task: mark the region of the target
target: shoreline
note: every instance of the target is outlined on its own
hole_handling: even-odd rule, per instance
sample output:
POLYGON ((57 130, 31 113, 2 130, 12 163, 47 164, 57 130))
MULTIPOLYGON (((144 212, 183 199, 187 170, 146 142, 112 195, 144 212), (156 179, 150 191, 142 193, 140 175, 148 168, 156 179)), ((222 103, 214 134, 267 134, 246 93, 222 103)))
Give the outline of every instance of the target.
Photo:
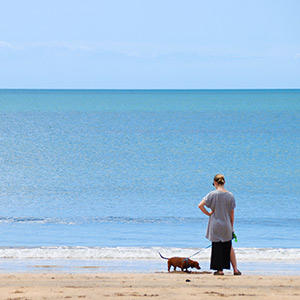
POLYGON ((161 299, 224 299, 224 297, 229 297, 235 299, 255 299, 253 298, 270 300, 275 299, 286 299, 288 300, 299 299, 300 293, 300 276, 270 276, 250 275, 234 276, 230 275, 220 276, 214 276, 210 274, 189 274, 181 272, 171 273, 152 273, 151 274, 141 273, 136 274, 124 273, 68 274, 50 273, 37 274, 27 273, 20 273, 0 274, 0 291, 1 299, 64 299, 68 298, 79 299, 138 299, 142 298, 161 299))
MULTIPOLYGON (((167 261, 161 259, 157 260, 149 259, 84 259, 79 260, 69 259, 0 259, 0 274, 6 274, 13 273, 17 274, 26 273, 30 274, 43 273, 47 272, 47 273, 70 274, 99 273, 106 274, 110 273, 135 274, 144 273, 148 274, 159 273, 163 273, 167 271, 167 261)), ((244 275, 271 276, 300 276, 300 261, 261 261, 239 262, 238 260, 238 267, 244 275)), ((200 263, 201 268, 200 272, 213 272, 209 268, 209 260, 196 260, 200 263)), ((225 274, 231 274, 233 270, 225 270, 225 274)), ((196 269, 189 269, 196 274, 196 269)))

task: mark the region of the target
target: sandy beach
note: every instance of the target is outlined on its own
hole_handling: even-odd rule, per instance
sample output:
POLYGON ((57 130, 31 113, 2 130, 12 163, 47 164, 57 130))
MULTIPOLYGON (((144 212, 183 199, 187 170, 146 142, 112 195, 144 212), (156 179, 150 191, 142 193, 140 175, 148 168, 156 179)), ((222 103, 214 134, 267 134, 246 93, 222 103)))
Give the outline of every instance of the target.
POLYGON ((173 273, 132 274, 128 273, 120 274, 105 273, 91 274, 67 274, 49 273, 40 274, 24 273, 20 274, 14 273, 0 275, 0 299, 103 299, 145 299, 149 298, 154 299, 222 299, 226 298, 241 299, 300 299, 300 276, 269 276, 249 275, 237 277, 230 275, 221 276, 217 277, 210 274, 189 274, 177 272, 173 273))

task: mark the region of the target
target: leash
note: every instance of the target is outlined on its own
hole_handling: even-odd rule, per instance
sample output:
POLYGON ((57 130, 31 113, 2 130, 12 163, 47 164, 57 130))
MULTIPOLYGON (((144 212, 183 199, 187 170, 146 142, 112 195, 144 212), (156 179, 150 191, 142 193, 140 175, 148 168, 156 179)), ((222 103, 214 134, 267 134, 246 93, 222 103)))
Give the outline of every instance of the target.
MULTIPOLYGON (((239 240, 237 240, 237 236, 233 231, 232 235, 232 239, 236 242, 239 240)), ((189 258, 201 252, 203 249, 200 250, 188 257, 189 258)), ((212 245, 210 245, 204 248, 205 249, 210 248, 212 245)))
MULTIPOLYGON (((200 250, 188 257, 189 258, 196 255, 196 254, 200 253, 203 249, 200 250)), ((204 248, 205 249, 209 248, 212 246, 210 245, 204 248)))
MULTIPOLYGON (((184 261, 188 261, 189 258, 201 252, 203 249, 200 250, 188 257, 186 257, 184 261)), ((161 258, 165 259, 169 259, 167 258, 162 256, 160 252, 158 250, 158 254, 159 254, 161 258)), ((209 248, 212 246, 210 245, 204 248, 205 249, 209 248)))
MULTIPOLYGON (((188 261, 188 259, 194 256, 204 250, 202 249, 196 252, 190 256, 184 259, 186 260, 183 261, 188 261)), ((235 242, 239 241, 237 240, 237 236, 236 235, 233 231, 232 236, 232 240, 233 238, 235 242)), ((159 253, 161 252, 158 252, 161 257, 161 258, 165 259, 169 259, 165 257, 164 257, 159 253)), ((207 249, 211 247, 212 246, 211 244, 206 247, 203 249, 207 249)))

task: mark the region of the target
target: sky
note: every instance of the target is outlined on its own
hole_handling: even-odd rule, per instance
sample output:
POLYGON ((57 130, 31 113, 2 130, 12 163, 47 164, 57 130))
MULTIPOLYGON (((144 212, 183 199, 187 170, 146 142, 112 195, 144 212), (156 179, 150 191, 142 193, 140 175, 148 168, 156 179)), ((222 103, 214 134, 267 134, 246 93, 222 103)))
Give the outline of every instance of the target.
POLYGON ((198 0, 194 1, 160 0, 83 0, 48 0, 42 1, 0 0, 0 88, 52 88, 139 89, 210 89, 243 88, 300 88, 300 0, 295 0, 239 0, 198 0))

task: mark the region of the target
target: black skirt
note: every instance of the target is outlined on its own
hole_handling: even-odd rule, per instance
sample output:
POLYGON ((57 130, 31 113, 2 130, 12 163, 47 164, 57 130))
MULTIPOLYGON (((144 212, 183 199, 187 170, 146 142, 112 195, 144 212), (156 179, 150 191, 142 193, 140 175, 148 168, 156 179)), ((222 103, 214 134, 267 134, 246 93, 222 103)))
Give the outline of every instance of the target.
POLYGON ((230 253, 232 245, 232 240, 225 242, 212 242, 211 260, 210 265, 210 269, 215 270, 216 270, 230 269, 230 253))

